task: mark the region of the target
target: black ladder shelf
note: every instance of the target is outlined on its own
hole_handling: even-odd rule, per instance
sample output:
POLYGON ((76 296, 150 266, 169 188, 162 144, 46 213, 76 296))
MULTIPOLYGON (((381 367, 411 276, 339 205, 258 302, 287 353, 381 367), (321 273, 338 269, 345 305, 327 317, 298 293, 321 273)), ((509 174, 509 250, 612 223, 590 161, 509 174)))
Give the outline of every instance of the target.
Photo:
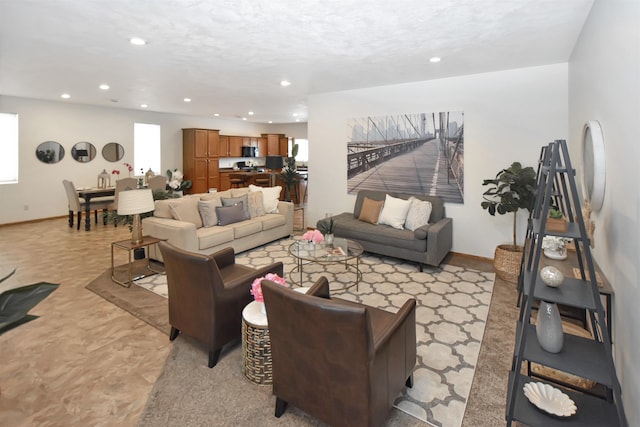
POLYGON ((612 353, 612 347, 603 306, 601 301, 592 257, 575 181, 575 171, 571 166, 566 141, 557 139, 541 150, 537 176, 537 191, 534 206, 528 222, 525 246, 518 284, 520 313, 517 327, 513 361, 508 384, 506 419, 508 427, 515 421, 530 426, 614 426, 627 427, 622 401, 620 384, 617 378, 612 353), (523 386, 530 382, 548 383, 555 387, 559 385, 549 379, 532 378, 529 368, 531 362, 594 381, 606 389, 606 398, 601 398, 592 394, 560 387, 576 404, 577 412, 569 417, 559 417, 550 415, 535 407, 524 395, 523 386), (564 333, 564 343, 560 353, 550 353, 541 348, 537 340, 535 325, 531 324, 531 313, 533 305, 542 300, 584 310, 593 335, 593 340, 564 333), (554 288, 545 285, 539 274, 542 241, 545 236, 557 236, 571 239, 575 246, 581 278, 566 277, 560 287, 554 288), (568 221, 566 232, 547 231, 547 215, 552 204, 561 209, 568 221))

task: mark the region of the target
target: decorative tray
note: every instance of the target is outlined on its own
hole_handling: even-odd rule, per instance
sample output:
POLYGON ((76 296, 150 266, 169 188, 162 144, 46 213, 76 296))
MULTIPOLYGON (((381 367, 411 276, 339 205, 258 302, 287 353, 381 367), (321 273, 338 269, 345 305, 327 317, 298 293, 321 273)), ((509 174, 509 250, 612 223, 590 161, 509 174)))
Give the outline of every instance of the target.
POLYGON ((523 385, 524 394, 531 403, 543 411, 550 414, 561 417, 568 417, 576 413, 577 409, 576 405, 569 397, 569 396, 558 389, 546 384, 539 382, 530 382, 523 385))

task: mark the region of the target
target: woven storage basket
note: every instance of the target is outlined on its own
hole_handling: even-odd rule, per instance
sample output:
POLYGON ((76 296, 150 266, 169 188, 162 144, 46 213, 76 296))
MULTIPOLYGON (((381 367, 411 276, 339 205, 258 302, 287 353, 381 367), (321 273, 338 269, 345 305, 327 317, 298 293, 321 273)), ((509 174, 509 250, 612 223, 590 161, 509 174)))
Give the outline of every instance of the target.
POLYGON ((520 272, 523 250, 523 246, 504 245, 500 245, 496 247, 494 255, 494 268, 497 275, 501 279, 511 283, 517 283, 520 272))

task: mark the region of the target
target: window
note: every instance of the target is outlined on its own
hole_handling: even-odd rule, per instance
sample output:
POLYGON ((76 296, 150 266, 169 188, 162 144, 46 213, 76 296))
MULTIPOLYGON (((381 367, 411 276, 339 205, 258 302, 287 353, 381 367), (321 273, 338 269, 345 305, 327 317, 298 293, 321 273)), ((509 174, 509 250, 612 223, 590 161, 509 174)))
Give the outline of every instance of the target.
POLYGON ((135 175, 142 175, 150 169, 156 173, 162 175, 163 173, 160 168, 161 152, 161 137, 160 125, 138 123, 134 123, 134 171, 135 175))
POLYGON ((0 184, 9 184, 18 182, 19 152, 18 123, 18 114, 0 113, 0 148, 2 151, 0 158, 0 184))
POLYGON ((292 150, 292 147, 294 143, 298 144, 298 152, 296 158, 296 163, 301 164, 299 163, 304 163, 308 162, 308 139, 290 138, 289 141, 288 153, 291 154, 292 150))

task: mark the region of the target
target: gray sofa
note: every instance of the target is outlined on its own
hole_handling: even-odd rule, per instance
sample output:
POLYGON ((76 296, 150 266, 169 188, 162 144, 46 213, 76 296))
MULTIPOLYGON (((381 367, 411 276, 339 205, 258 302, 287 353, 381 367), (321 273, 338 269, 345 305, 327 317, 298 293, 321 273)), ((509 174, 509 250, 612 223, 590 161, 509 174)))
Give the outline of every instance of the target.
MULTIPOLYGON (((365 196, 371 200, 384 201, 387 194, 397 198, 408 199, 412 194, 386 193, 382 191, 362 190, 358 192, 353 212, 347 212, 334 216, 334 235, 359 242, 367 252, 418 262, 421 271, 424 264, 437 267, 452 248, 452 219, 445 217, 444 203, 440 197, 419 195, 413 195, 415 198, 431 202, 432 206, 429 222, 413 231, 405 229, 398 229, 385 225, 373 224, 358 220, 365 196)), ((316 226, 321 232, 326 233, 329 225, 329 218, 325 218, 318 221, 316 226)))

